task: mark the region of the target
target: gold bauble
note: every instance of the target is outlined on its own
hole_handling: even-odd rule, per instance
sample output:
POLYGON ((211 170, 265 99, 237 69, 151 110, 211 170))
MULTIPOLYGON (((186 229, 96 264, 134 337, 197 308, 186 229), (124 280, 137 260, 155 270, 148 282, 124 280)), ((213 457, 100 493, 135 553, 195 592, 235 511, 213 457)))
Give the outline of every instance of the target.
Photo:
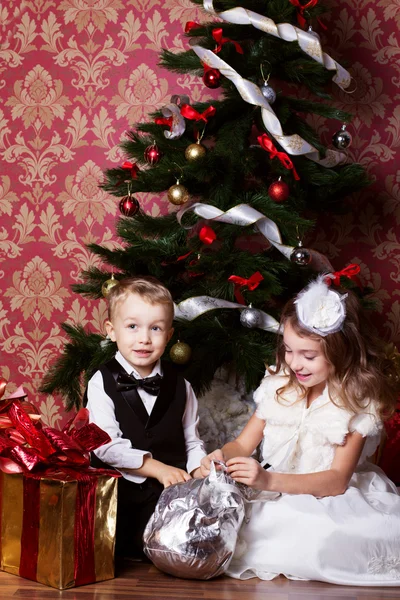
POLYGON ((172 204, 177 205, 181 205, 189 200, 189 192, 184 186, 177 183, 169 188, 168 193, 168 199, 172 204))
POLYGON ((186 364, 190 360, 191 356, 191 349, 189 345, 183 342, 179 341, 173 345, 170 350, 170 357, 173 362, 177 364, 186 364))
POLYGON ((103 297, 107 297, 110 292, 112 288, 118 285, 118 281, 115 279, 113 274, 112 274, 110 279, 106 280, 102 285, 101 290, 103 297))
POLYGON ((185 153, 185 157, 189 162, 193 162, 197 161, 201 159, 205 156, 206 152, 206 148, 198 142, 190 145, 186 148, 185 153))

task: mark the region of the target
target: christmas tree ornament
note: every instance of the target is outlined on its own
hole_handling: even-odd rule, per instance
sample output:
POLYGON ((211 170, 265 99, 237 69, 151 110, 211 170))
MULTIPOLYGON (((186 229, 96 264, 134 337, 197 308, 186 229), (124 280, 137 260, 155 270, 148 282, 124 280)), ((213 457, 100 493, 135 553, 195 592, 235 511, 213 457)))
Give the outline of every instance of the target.
POLYGON ((114 278, 114 274, 112 274, 110 279, 106 280, 102 285, 101 290, 103 297, 107 298, 112 288, 118 285, 118 281, 114 278))
POLYGON ((332 138, 332 142, 335 148, 339 150, 347 149, 351 145, 352 141, 352 137, 350 133, 346 130, 346 124, 343 124, 340 130, 334 134, 332 138))
POLYGON ((309 25, 307 31, 307 33, 311 35, 318 40, 320 40, 320 37, 318 33, 314 31, 311 25, 309 25))
POLYGON ((190 361, 192 351, 189 345, 179 340, 171 347, 169 355, 172 361, 176 364, 185 364, 190 361))
POLYGON ((144 152, 144 158, 147 163, 152 166, 158 163, 162 155, 161 151, 155 143, 153 143, 146 148, 144 152))
POLYGON ((204 157, 206 153, 206 149, 200 142, 198 139, 197 142, 190 145, 186 148, 185 153, 185 157, 188 162, 196 162, 200 160, 204 157))
POLYGON ((256 328, 262 324, 262 315, 260 310, 254 308, 253 309, 251 303, 248 307, 241 311, 240 320, 241 324, 246 327, 251 328, 256 328))
POLYGON ((270 77, 269 73, 267 77, 264 76, 263 67, 261 63, 260 67, 261 73, 264 80, 264 82, 261 86, 261 91, 264 97, 267 101, 269 104, 273 104, 275 102, 276 98, 276 94, 274 90, 268 83, 270 77))
POLYGON ((203 83, 209 88, 212 89, 218 88, 221 84, 220 85, 221 74, 217 69, 211 68, 206 65, 204 65, 203 83))
POLYGON ((285 182, 281 180, 280 176, 279 179, 271 184, 268 189, 268 193, 271 199, 278 203, 283 202, 289 197, 290 192, 289 187, 285 182))
POLYGON ((129 193, 128 196, 122 198, 119 204, 119 209, 122 214, 127 217, 133 217, 139 211, 140 207, 139 203, 136 198, 129 193))
POLYGON ((291 262, 299 266, 305 266, 309 265, 312 259, 311 252, 310 254, 309 250, 303 247, 301 240, 298 241, 298 246, 294 248, 290 256, 291 262))
POLYGON ((171 186, 168 190, 167 197, 170 202, 175 205, 181 205, 185 203, 189 200, 189 194, 188 190, 184 186, 180 184, 180 180, 178 179, 175 185, 171 186))
POLYGON ((272 87, 266 82, 264 82, 264 83, 261 87, 261 91, 264 97, 267 101, 269 104, 273 104, 275 102, 276 98, 276 93, 272 87))

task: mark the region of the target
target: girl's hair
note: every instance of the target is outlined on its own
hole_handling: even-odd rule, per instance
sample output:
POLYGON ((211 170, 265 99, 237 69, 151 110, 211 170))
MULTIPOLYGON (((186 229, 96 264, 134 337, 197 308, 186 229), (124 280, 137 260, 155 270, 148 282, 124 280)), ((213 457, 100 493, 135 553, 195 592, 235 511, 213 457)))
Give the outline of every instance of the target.
POLYGON ((133 277, 120 280, 110 291, 107 297, 108 303, 108 318, 112 320, 117 306, 131 294, 136 294, 150 304, 165 304, 169 313, 171 326, 174 316, 174 303, 171 294, 168 289, 155 278, 151 276, 143 276, 141 277, 133 277))
MULTIPOLYGON (((346 304, 346 316, 341 330, 323 337, 309 332, 302 327, 297 318, 295 300, 290 300, 284 307, 281 317, 281 332, 288 322, 298 336, 319 341, 326 359, 333 368, 328 378, 329 392, 336 398, 340 405, 356 414, 372 400, 377 401, 377 408, 382 419, 387 418, 393 414, 398 400, 399 380, 393 361, 388 358, 385 351, 385 344, 372 334, 370 325, 366 319, 358 298, 351 290, 337 290, 341 293, 347 293, 346 304)), ((282 335, 277 350, 276 368, 270 373, 277 373, 283 368, 290 373, 289 382, 277 391, 281 399, 285 391, 292 387, 297 388, 304 398, 308 392, 299 382, 285 361, 285 348, 282 335)))

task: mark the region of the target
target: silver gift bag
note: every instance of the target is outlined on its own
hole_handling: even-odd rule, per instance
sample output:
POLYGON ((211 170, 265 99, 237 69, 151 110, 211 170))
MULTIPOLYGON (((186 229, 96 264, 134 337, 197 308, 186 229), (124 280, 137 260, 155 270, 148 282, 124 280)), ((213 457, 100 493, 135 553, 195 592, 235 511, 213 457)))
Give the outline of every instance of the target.
POLYGON ((167 488, 162 492, 155 510, 146 527, 143 538, 144 542, 144 552, 157 568, 165 572, 182 578, 206 580, 218 576, 225 572, 233 555, 239 530, 245 515, 245 500, 243 486, 236 484, 226 472, 221 463, 221 470, 217 470, 212 462, 210 475, 203 479, 192 479, 187 482, 175 484, 167 488))

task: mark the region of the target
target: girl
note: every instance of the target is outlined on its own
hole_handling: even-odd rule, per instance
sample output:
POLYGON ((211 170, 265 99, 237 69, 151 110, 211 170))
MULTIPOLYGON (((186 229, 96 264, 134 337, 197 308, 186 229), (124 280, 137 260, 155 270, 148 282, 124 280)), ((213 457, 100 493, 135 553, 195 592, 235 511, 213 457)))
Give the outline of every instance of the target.
POLYGON ((239 436, 202 460, 202 475, 208 474, 211 459, 223 460, 234 480, 257 489, 281 493, 276 499, 252 504, 250 517, 242 527, 233 559, 226 573, 232 577, 271 579, 281 574, 293 579, 311 579, 346 585, 400 586, 400 497, 395 486, 378 467, 366 461, 379 445, 382 420, 392 413, 397 399, 396 390, 398 379, 363 320, 358 299, 352 292, 341 293, 328 286, 335 278, 331 275, 319 277, 285 307, 282 316, 282 339, 278 348, 276 369, 266 376, 255 393, 257 410, 239 436), (260 443, 264 468, 251 456, 260 443))

